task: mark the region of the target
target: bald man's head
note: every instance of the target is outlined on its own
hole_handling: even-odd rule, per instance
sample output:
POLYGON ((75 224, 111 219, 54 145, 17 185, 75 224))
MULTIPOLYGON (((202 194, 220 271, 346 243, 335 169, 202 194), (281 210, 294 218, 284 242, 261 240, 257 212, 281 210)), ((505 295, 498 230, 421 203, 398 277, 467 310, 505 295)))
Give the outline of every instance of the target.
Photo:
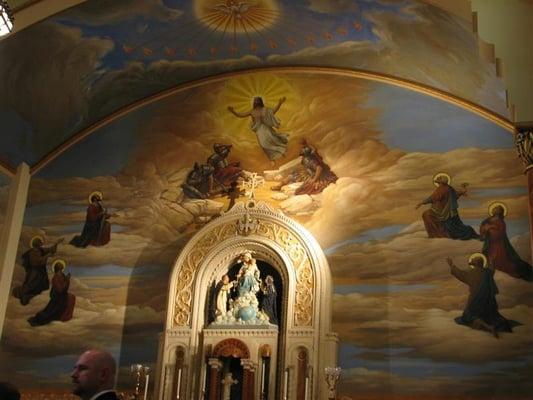
POLYGON ((74 385, 73 393, 82 399, 87 400, 101 391, 113 389, 115 384, 116 364, 114 359, 109 352, 96 350, 88 350, 80 356, 75 366, 71 375, 72 381, 74 385))

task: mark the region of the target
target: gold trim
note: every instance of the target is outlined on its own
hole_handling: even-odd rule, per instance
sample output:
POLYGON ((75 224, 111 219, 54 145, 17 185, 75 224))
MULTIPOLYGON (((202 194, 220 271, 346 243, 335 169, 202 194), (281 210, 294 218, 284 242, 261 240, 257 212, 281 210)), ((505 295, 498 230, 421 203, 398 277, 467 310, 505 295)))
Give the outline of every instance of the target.
POLYGON ((436 174, 435 174, 432 179, 434 186, 438 187, 439 185, 436 181, 436 179, 442 176, 445 176, 447 179, 447 185, 451 185, 451 183, 452 179, 451 179, 450 175, 444 172, 440 172, 436 174))
MULTIPOLYGON (((263 219, 259 216, 254 216, 258 221, 258 227, 254 234, 271 240, 280 246, 291 261, 296 278, 293 322, 293 326, 313 326, 313 309, 315 301, 314 295, 316 279, 312 267, 311 257, 300 238, 295 235, 291 230, 278 223, 263 219)), ((213 248, 228 239, 238 235, 237 227, 238 219, 232 219, 205 234, 187 253, 185 259, 179 266, 179 272, 176 280, 177 285, 172 295, 174 300, 172 327, 189 327, 191 323, 192 304, 194 296, 194 283, 202 261, 213 248)))
POLYGON ((294 73, 311 72, 317 74, 352 77, 389 84, 407 89, 433 97, 455 105, 480 116, 498 125, 511 133, 515 133, 515 127, 512 122, 500 115, 470 101, 435 88, 408 80, 394 77, 389 75, 359 70, 353 70, 331 67, 263 67, 219 74, 189 82, 180 84, 133 103, 118 110, 90 126, 78 132, 46 155, 29 170, 31 175, 36 174, 49 163, 61 154, 97 130, 135 110, 186 90, 225 80, 231 77, 253 73, 270 72, 294 73))
POLYGON ((474 258, 482 258, 483 260, 483 268, 487 268, 488 264, 488 262, 487 258, 484 254, 480 253, 474 253, 469 256, 468 262, 469 266, 470 264, 474 258))
POLYGON ((506 206, 503 202, 495 201, 496 202, 492 202, 488 207, 488 214, 491 216, 495 215, 494 214, 494 208, 498 206, 500 206, 503 208, 504 212, 504 217, 507 216, 508 210, 506 206))
POLYGON ((95 190, 88 196, 88 204, 90 204, 92 203, 91 200, 94 195, 98 195, 101 201, 102 199, 103 201, 103 193, 101 191, 95 190))
POLYGON ((51 271, 54 272, 55 266, 57 264, 61 264, 62 267, 61 270, 64 271, 66 267, 66 261, 62 259, 58 258, 58 259, 53 260, 51 264, 51 271))
POLYGON ((29 245, 30 243, 30 248, 34 248, 34 241, 38 239, 40 239, 41 243, 44 244, 45 242, 43 236, 39 235, 34 235, 30 240, 29 245))

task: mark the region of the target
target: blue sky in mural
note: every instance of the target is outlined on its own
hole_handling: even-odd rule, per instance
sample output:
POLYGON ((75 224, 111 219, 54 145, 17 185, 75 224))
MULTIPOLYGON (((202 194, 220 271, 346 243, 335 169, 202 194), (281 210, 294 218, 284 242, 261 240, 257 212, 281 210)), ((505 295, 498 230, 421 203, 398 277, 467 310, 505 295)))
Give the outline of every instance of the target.
POLYGON ((352 293, 367 294, 378 294, 393 293, 410 292, 422 290, 432 290, 436 285, 426 284, 403 284, 405 285, 397 284, 362 284, 358 285, 334 285, 334 293, 344 295, 352 293))
POLYGON ((55 159, 35 176, 42 178, 63 178, 75 176, 88 178, 97 176, 110 175, 117 173, 124 167, 138 143, 140 131, 137 127, 150 118, 150 113, 153 105, 148 105, 140 112, 134 112, 105 126, 68 150, 55 159))
POLYGON ((397 87, 385 85, 376 85, 376 89, 372 92, 366 106, 386 110, 378 118, 378 126, 382 132, 381 139, 390 147, 412 152, 444 152, 466 147, 475 147, 484 149, 503 148, 514 148, 512 134, 495 124, 468 111, 454 105, 432 97, 397 87), (405 110, 409 110, 409 118, 406 118, 405 110))
POLYGON ((380 228, 368 230, 363 232, 357 236, 353 238, 335 244, 324 250, 325 255, 329 255, 334 254, 338 249, 351 244, 359 243, 363 243, 372 240, 383 240, 398 233, 403 229, 409 225, 400 224, 398 225, 391 225, 380 228))
POLYGON ((390 348, 376 349, 364 348, 347 344, 341 344, 339 351, 339 363, 342 368, 365 368, 373 370, 389 371, 395 375, 419 378, 434 376, 471 377, 481 374, 495 372, 499 372, 503 369, 528 365, 528 358, 518 359, 513 361, 491 362, 483 364, 467 364, 455 362, 437 362, 424 358, 414 358, 401 355, 403 354, 407 355, 411 350, 406 348, 390 348), (373 353, 376 359, 367 359, 373 353))
MULTIPOLYGON (((391 225, 380 228, 365 231, 354 237, 335 244, 324 250, 325 255, 334 255, 338 250, 343 248, 352 244, 363 243, 375 240, 384 240, 395 235, 408 226, 409 225, 391 225)), ((511 239, 516 236, 529 232, 529 221, 527 217, 526 218, 514 219, 506 218, 507 232, 508 235, 511 239)), ((483 219, 463 219, 464 223, 472 226, 477 230, 483 219)), ((507 195, 521 194, 526 189, 518 188, 514 192, 512 187, 507 195)), ((495 193, 505 194, 505 189, 496 189, 495 193)), ((476 199, 475 204, 476 205, 480 202, 476 199)))
POLYGON ((78 266, 79 265, 74 266, 77 278, 99 277, 104 276, 120 276, 124 277, 133 275, 138 276, 159 276, 161 275, 168 276, 169 272, 169 266, 148 265, 140 266, 134 268, 111 264, 107 264, 105 265, 100 265, 96 267, 78 266))
POLYGON ((31 163, 37 161, 32 148, 32 131, 30 126, 14 111, 8 108, 0 108, 0 119, 3 125, 3 131, 0 137, 0 147, 2 150, 2 157, 14 167, 24 161, 31 163))
POLYGON ((131 60, 149 62, 161 59, 178 60, 209 61, 214 59, 237 58, 246 55, 254 55, 264 59, 271 54, 288 54, 305 47, 312 46, 321 47, 345 41, 378 41, 372 22, 364 17, 366 11, 387 11, 408 19, 414 17, 401 11, 408 2, 388 3, 364 1, 354 1, 349 7, 345 4, 341 5, 346 10, 334 14, 322 12, 311 7, 309 2, 304 0, 278 1, 279 7, 277 11, 267 10, 257 11, 253 16, 243 12, 243 19, 246 23, 246 28, 234 31, 231 23, 216 17, 203 17, 208 24, 199 21, 193 9, 195 2, 178 0, 163 1, 170 15, 173 11, 176 17, 170 20, 147 15, 139 15, 132 12, 130 18, 122 20, 120 24, 114 23, 103 23, 91 24, 90 20, 80 18, 79 10, 83 7, 62 13, 52 19, 62 24, 81 28, 85 37, 93 36, 109 38, 115 42, 115 47, 103 60, 105 68, 121 68, 131 60), (180 11, 184 13, 177 16, 180 11))

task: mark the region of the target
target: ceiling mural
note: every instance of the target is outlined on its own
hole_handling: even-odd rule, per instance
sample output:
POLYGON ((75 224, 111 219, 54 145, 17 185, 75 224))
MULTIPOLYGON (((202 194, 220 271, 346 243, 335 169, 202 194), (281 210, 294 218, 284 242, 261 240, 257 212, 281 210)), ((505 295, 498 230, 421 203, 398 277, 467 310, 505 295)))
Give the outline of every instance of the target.
MULTIPOLYGON (((247 183, 256 172, 256 199, 268 202, 308 228, 326 252, 334 280, 333 325, 340 338, 341 394, 345 399, 390 396, 430 399, 444 384, 455 399, 467 392, 470 399, 482 399, 495 393, 512 393, 517 398, 526 398, 533 390, 528 379, 532 357, 530 276, 514 276, 515 269, 495 271, 500 311, 514 332, 485 331, 456 323, 468 296, 468 287, 451 274, 446 258, 465 271, 471 254, 482 252, 483 243, 478 236, 495 214, 493 201, 505 204, 506 236, 521 259, 530 258, 525 179, 515 155, 512 134, 499 126, 454 105, 406 89, 350 77, 297 72, 255 72, 204 83, 138 109, 106 125, 52 161, 32 178, 19 252, 21 256, 37 234, 54 250, 50 257, 64 259, 71 277, 69 291, 77 300, 66 320, 45 319, 40 313, 50 301, 47 292, 33 295, 24 306, 20 288, 10 297, 2 346, 0 374, 9 366, 13 380, 21 387, 64 389, 69 381, 65 365, 71 365, 83 346, 108 347, 121 360, 120 386, 130 385, 129 363, 155 363, 158 333, 163 329, 168 274, 180 250, 196 231, 235 203, 246 199, 247 183), (459 205, 457 219, 437 235, 432 229, 428 196, 434 196, 438 187, 455 187, 459 205), (105 208, 105 217, 97 232, 86 229, 94 204, 105 208), (271 122, 253 123, 253 104, 271 118, 271 122)), ((24 268, 17 263, 12 289, 24 287, 24 268)))
POLYGON ((133 0, 119 1, 102 0, 84 2, 23 30, 0 42, 0 55, 3 61, 0 67, 0 115, 8 133, 0 137, 0 161, 11 168, 23 161, 33 165, 74 135, 118 110, 178 85, 214 75, 248 69, 285 66, 307 66, 364 70, 412 81, 444 91, 481 105, 498 114, 506 115, 504 90, 501 82, 495 75, 494 65, 481 58, 471 23, 432 5, 412 0, 360 0, 356 1, 280 0, 233 1, 227 0, 133 0))

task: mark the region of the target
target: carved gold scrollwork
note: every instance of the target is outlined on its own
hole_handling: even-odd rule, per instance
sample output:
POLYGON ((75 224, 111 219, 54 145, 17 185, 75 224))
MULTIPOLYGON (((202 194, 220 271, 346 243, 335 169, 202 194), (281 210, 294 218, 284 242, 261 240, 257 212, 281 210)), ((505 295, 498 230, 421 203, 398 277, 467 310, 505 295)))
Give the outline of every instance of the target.
MULTIPOLYGON (((254 215, 253 233, 271 240, 278 244, 285 252, 290 259, 296 274, 296 286, 294 322, 294 326, 312 326, 312 320, 314 279, 310 256, 303 244, 291 231, 284 227, 271 221, 261 219, 254 215)), ((252 233, 249 231, 243 232, 242 218, 238 218, 212 230, 200 240, 189 253, 180 269, 177 279, 175 302, 174 326, 186 326, 190 324, 192 295, 192 287, 197 270, 202 261, 212 248, 229 237, 252 233)))
POLYGON ((198 267, 210 249, 227 238, 236 235, 235 226, 226 224, 216 228, 201 239, 190 252, 181 267, 177 278, 177 282, 175 302, 174 323, 175 326, 187 326, 190 322, 192 291, 192 286, 194 281, 194 277, 198 267))
POLYGON ((256 234, 266 237, 280 245, 291 260, 296 272, 296 287, 294 323, 295 326, 312 326, 313 297, 314 279, 309 255, 300 240, 291 232, 282 226, 268 221, 261 221, 256 234))

